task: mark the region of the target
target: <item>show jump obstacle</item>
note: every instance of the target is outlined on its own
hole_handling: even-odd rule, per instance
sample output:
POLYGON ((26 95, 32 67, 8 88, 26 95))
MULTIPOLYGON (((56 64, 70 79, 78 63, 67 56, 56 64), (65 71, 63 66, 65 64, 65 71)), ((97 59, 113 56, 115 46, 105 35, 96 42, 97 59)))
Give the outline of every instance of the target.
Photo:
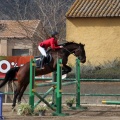
POLYGON ((32 109, 34 112, 34 109, 41 101, 45 103, 48 107, 54 111, 53 115, 62 116, 67 115, 63 113, 62 112, 62 85, 65 85, 76 84, 76 108, 81 108, 80 103, 80 60, 78 59, 76 59, 76 80, 71 82, 65 82, 63 83, 61 82, 62 60, 60 59, 57 60, 57 65, 56 78, 55 76, 56 80, 54 82, 41 84, 35 84, 35 70, 36 66, 35 61, 33 58, 30 63, 30 82, 29 99, 29 106, 30 104, 32 109), (57 103, 54 103, 56 107, 55 107, 47 102, 45 99, 46 96, 53 91, 54 89, 55 91, 55 102, 57 103), (35 86, 39 87, 44 86, 48 86, 51 85, 53 86, 45 93, 44 94, 43 96, 39 95, 40 94, 36 92, 35 87, 35 86), (34 104, 34 95, 36 95, 39 99, 39 101, 34 104))

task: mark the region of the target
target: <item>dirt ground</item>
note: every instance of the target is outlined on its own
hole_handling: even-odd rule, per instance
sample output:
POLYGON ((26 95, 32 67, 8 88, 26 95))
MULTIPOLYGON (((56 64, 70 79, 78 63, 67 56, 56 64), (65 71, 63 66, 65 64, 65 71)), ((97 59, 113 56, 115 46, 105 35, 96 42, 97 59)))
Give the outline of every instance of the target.
MULTIPOLYGON (((106 82, 98 83, 94 82, 90 83, 86 82, 85 83, 81 83, 81 94, 117 94, 117 96, 81 96, 81 105, 82 107, 86 106, 88 108, 84 110, 79 109, 77 110, 72 110, 68 108, 65 106, 63 106, 62 113, 69 113, 69 116, 52 116, 53 111, 47 111, 46 116, 43 117, 39 116, 18 116, 16 112, 12 112, 11 109, 12 108, 11 105, 3 105, 3 113, 2 113, 5 120, 120 120, 120 105, 104 105, 100 102, 103 100, 107 100, 120 101, 120 82, 112 83, 104 83, 106 82)), ((63 87, 63 92, 72 93, 74 92, 75 94, 76 86, 74 85, 69 85, 71 86, 63 87)), ((44 87, 43 89, 42 87, 37 89, 38 92, 41 92, 46 93, 44 92, 48 90, 48 87, 44 87)), ((63 105, 65 104, 65 100, 72 96, 69 96, 63 95, 62 97, 63 101, 63 105)), ((29 100, 27 95, 25 95, 23 101, 27 103, 29 100)), ((10 97, 8 97, 8 102, 10 103, 12 100, 12 95, 10 99, 10 97)), ((4 99, 3 100, 4 102, 4 99)))
POLYGON ((69 115, 67 116, 52 116, 52 114, 53 112, 49 110, 49 111, 46 112, 46 115, 41 117, 42 116, 21 116, 17 115, 16 111, 12 112, 11 110, 11 106, 9 105, 3 105, 3 111, 2 115, 3 113, 4 120, 120 120, 120 105, 92 105, 93 106, 89 105, 81 105, 82 108, 85 107, 87 107, 87 109, 81 109, 74 110, 67 108, 69 107, 63 106, 62 113, 69 113, 69 115))

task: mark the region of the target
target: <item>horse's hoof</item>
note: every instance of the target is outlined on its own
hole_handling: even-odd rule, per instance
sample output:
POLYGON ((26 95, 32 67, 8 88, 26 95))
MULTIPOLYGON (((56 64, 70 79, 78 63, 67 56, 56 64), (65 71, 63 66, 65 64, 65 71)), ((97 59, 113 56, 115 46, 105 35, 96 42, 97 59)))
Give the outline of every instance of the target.
POLYGON ((17 105, 21 104, 21 102, 20 100, 17 104, 19 104, 17 105))
POLYGON ((62 75, 62 79, 65 79, 67 76, 67 74, 63 74, 65 75, 62 75))
POLYGON ((15 107, 12 106, 12 112, 15 112, 16 111, 15 107))

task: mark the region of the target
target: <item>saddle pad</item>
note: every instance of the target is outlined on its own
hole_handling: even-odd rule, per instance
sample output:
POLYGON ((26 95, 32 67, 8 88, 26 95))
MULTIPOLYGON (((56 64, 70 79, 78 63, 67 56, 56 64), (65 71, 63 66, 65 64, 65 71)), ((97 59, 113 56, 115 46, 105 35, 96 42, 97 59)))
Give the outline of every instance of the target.
POLYGON ((41 63, 41 58, 37 58, 36 61, 36 66, 37 68, 40 67, 41 63))
MULTIPOLYGON (((52 60, 52 56, 49 54, 47 54, 47 56, 44 61, 44 65, 49 64, 51 61, 52 60)), ((40 57, 35 57, 36 61, 36 67, 40 67, 41 65, 41 60, 42 56, 38 56, 40 57)))

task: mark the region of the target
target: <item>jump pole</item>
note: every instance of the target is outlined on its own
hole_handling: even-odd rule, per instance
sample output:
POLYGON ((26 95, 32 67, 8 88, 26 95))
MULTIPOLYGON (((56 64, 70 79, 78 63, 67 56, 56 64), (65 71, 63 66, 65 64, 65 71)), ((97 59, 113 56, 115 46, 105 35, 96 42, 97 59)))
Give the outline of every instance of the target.
POLYGON ((77 57, 76 62, 76 108, 72 108, 75 109, 81 109, 82 110, 87 109, 87 107, 83 107, 80 105, 81 101, 80 103, 80 98, 81 94, 80 96, 81 92, 80 94, 81 88, 80 84, 81 86, 80 74, 80 61, 77 57))
POLYGON ((34 85, 35 71, 35 63, 33 59, 31 59, 30 64, 30 79, 29 92, 29 106, 30 104, 33 112, 34 110, 34 92, 32 92, 32 89, 34 89, 34 85))
POLYGON ((62 113, 62 84, 61 80, 62 70, 62 59, 58 59, 57 62, 57 79, 56 92, 55 90, 56 94, 56 104, 57 108, 56 106, 56 112, 53 113, 54 116, 63 116, 70 115, 66 113, 62 113))
POLYGON ((120 105, 120 101, 114 101, 106 100, 108 101, 104 100, 103 99, 102 104, 106 104, 113 105, 111 104, 116 105, 120 105))
POLYGON ((76 87, 76 108, 80 108, 80 61, 77 57, 76 62, 76 82, 77 80, 76 87))

